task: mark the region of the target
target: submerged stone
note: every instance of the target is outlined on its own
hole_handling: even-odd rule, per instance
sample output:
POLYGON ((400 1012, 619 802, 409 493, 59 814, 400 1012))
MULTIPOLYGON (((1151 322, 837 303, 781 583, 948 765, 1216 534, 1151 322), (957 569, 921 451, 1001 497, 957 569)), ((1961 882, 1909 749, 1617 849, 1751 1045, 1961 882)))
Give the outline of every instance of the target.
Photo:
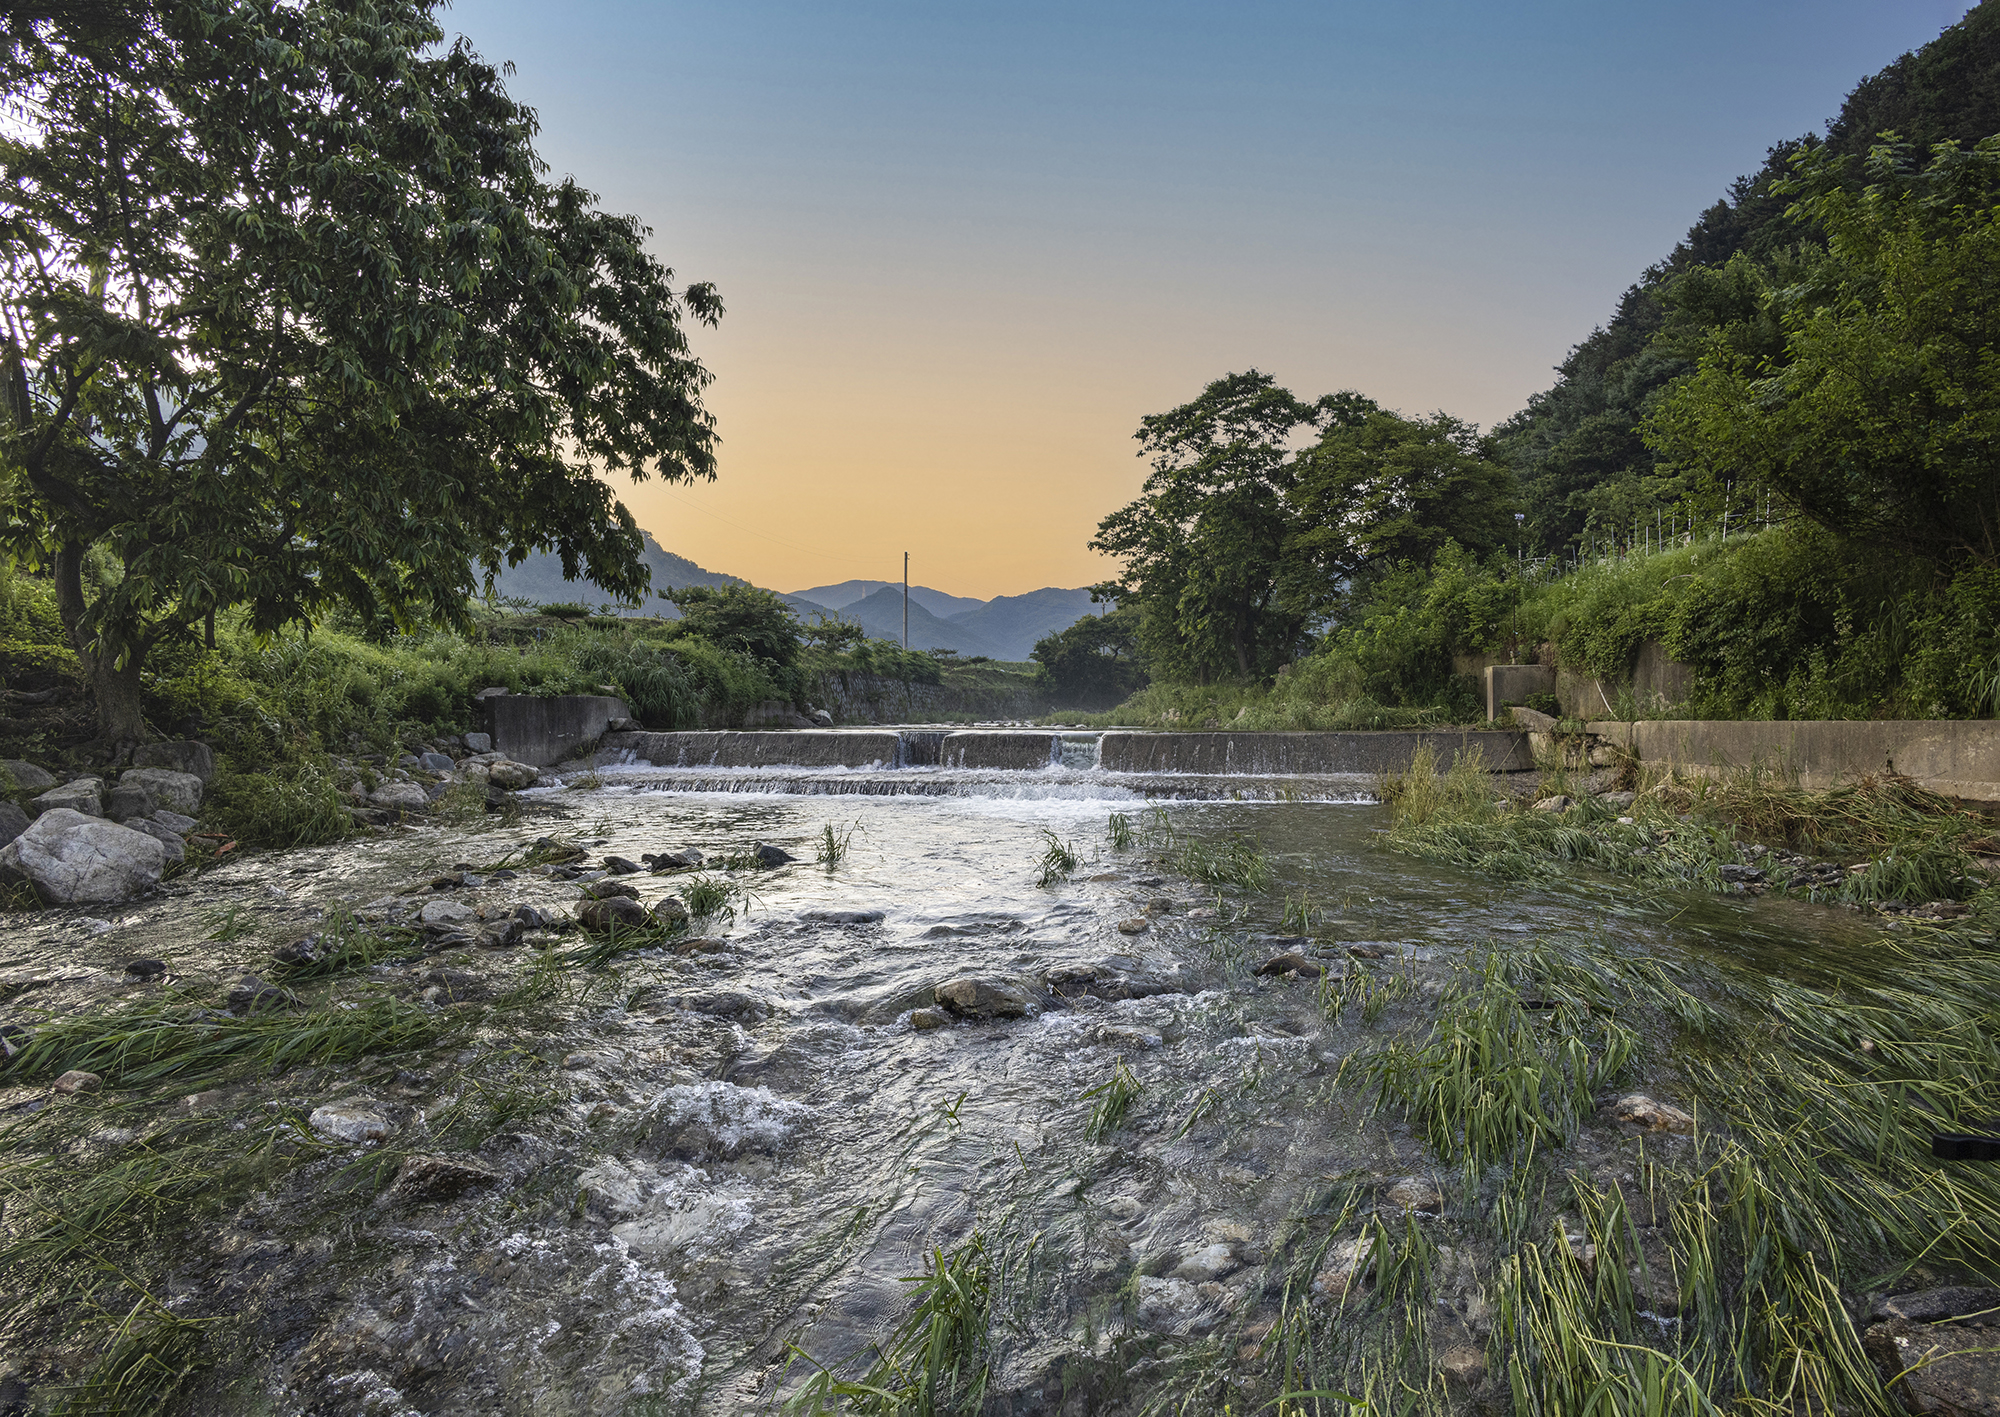
POLYGON ((937 1003, 960 1017, 976 1019, 1024 1017, 1031 1011, 1031 1001, 1026 991, 1011 982, 974 977, 961 977, 934 986, 937 1003))

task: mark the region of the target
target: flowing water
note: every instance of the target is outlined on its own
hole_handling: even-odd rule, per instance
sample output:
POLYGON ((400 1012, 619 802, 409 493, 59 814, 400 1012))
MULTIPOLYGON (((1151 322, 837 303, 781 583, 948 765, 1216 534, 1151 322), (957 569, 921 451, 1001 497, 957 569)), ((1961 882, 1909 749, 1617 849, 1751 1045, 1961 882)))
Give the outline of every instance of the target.
MULTIPOLYGON (((1879 930, 1820 906, 1689 894, 1640 899, 1598 877, 1527 889, 1438 868, 1382 849, 1386 815, 1360 780, 1132 780, 1096 772, 1082 739, 1042 772, 604 769, 530 793, 531 819, 512 826, 428 827, 365 843, 272 854, 214 872, 189 891, 98 924, 53 911, 10 931, 0 969, 61 955, 69 972, 14 1004, 104 1002, 92 978, 145 953, 218 986, 341 901, 360 906, 456 863, 490 864, 553 831, 602 858, 694 847, 715 857, 766 841, 802 859, 786 867, 732 873, 751 893, 708 954, 629 953, 601 976, 570 966, 555 1039, 538 1041, 491 1017, 457 1063, 540 1049, 551 1108, 481 1151, 508 1184, 414 1216, 377 1207, 346 1223, 368 1233, 351 1251, 287 1233, 284 1203, 253 1202, 219 1251, 262 1258, 265 1288, 227 1301, 254 1314, 268 1354, 251 1366, 282 1411, 770 1411, 824 1363, 852 1374, 903 1316, 927 1257, 980 1238, 994 1283, 993 1411, 1139 1411, 1249 1348, 1278 1315, 1300 1228, 1337 1223, 1338 1196, 1422 1195, 1446 1177, 1397 1116, 1378 1114, 1347 1060, 1394 1030, 1420 1028, 1457 960, 1490 944, 1584 935, 1639 956, 1711 955, 1777 971, 1800 959, 1860 961, 1879 930), (1164 824, 1186 842, 1260 841, 1275 868, 1267 891, 1215 890, 1177 875, 1156 831, 1164 824), (1023 1016, 939 1021, 934 986, 966 976, 1026 1001, 1023 1016), (1123 1115, 1093 1134, 1092 1119, 1121 1066, 1138 1086, 1123 1115), (314 1300, 286 1318, 270 1287, 311 1286, 306 1259, 329 1266, 314 1300), (1302 951, 1328 973, 1319 979, 1255 973, 1283 951, 1302 951), (1036 884, 1052 837, 1081 858, 1067 880, 1036 884), (1157 835, 1116 850, 1106 828, 1114 812, 1157 835), (835 866, 811 860, 828 824, 849 843, 835 866), (243 940, 214 943, 216 921, 242 921, 243 940), (1325 1008, 1340 990, 1367 1006, 1325 1008)), ((428 999, 523 975, 538 952, 522 947, 377 968, 362 984, 428 999)), ((257 1103, 276 1111, 363 1092, 398 1126, 416 1126, 440 1069, 375 1076, 365 1065, 257 1103)), ((462 903, 575 908, 578 885, 541 874, 491 880, 449 893, 462 903)), ((1579 1137, 1569 1164, 1595 1176, 1630 1177, 1641 1144, 1607 1127, 1579 1137)), ((1473 1271, 1441 1298, 1441 1320, 1476 1345, 1487 1323, 1473 1271)), ((195 1309, 235 1293, 206 1270, 173 1292, 195 1309)), ((648 903, 686 883, 685 876, 627 876, 648 903)), ((1673 1087, 1644 1069, 1626 1085, 1673 1087)))

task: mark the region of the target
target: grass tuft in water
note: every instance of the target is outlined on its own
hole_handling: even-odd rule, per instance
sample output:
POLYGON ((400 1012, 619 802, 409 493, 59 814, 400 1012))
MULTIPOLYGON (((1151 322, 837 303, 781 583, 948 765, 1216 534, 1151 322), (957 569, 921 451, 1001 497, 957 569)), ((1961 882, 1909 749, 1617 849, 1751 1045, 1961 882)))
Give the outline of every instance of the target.
POLYGON ((857 822, 838 829, 830 822, 824 824, 815 844, 815 860, 831 870, 848 854, 852 834, 861 825, 857 822))
POLYGON ((1121 1060, 1116 1066, 1110 1079, 1085 1092, 1082 1097, 1095 1103, 1086 1130, 1086 1137, 1093 1142, 1102 1141, 1122 1125, 1132 1100, 1144 1089, 1130 1067, 1121 1060))
POLYGON ((1114 812, 1109 815, 1107 826, 1107 837, 1110 847, 1115 851, 1124 851, 1130 849, 1136 840, 1136 835, 1130 818, 1124 813, 1114 812))
POLYGON ((1042 888, 1048 888, 1066 881, 1079 866, 1080 859, 1072 844, 1061 839, 1051 830, 1043 828, 1040 833, 1044 841, 1044 850, 1039 862, 1037 885, 1042 888))
POLYGON ((731 922, 735 917, 735 901, 740 896, 749 899, 742 890, 732 882, 704 874, 688 879, 679 892, 689 911, 693 921, 705 924, 731 922))
POLYGON ((136 1305, 113 1337, 108 1350, 82 1381, 61 1390, 51 1410, 52 1417, 131 1417, 168 1411, 192 1377, 212 1364, 205 1339, 206 1323, 175 1316, 149 1300, 136 1305))

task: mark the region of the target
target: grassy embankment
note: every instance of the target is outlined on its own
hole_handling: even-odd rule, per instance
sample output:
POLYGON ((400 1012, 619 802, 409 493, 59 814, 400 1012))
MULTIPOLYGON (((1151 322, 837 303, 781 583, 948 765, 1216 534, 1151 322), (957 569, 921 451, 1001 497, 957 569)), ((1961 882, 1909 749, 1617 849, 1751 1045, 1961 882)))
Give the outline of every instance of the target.
POLYGON ((1735 719, 1978 718, 2000 710, 2000 574, 1975 568, 1943 583, 1920 563, 1840 547, 1810 527, 1793 524, 1608 559, 1562 574, 1500 558, 1484 564, 1447 547, 1429 569, 1409 568, 1387 576, 1351 606, 1317 647, 1265 686, 1203 686, 1156 683, 1092 722, 1104 726, 1271 729, 1333 729, 1467 723, 1483 718, 1482 687, 1456 667, 1473 656, 1552 664, 1603 680, 1611 689, 1612 716, 1735 719), (1695 673, 1688 701, 1672 707, 1621 692, 1648 641, 1695 673))
MULTIPOLYGON (((370 638, 337 618, 314 630, 260 638, 228 620, 218 624, 215 649, 190 640, 154 649, 143 693, 148 718, 163 735, 200 737, 218 750, 221 771, 203 808, 210 825, 250 844, 297 844, 331 838, 347 828, 329 769, 332 756, 405 752, 437 737, 482 728, 472 695, 492 685, 520 694, 590 693, 611 685, 647 727, 664 730, 736 726, 762 704, 839 704, 842 688, 954 705, 945 717, 1043 708, 1035 678, 1022 668, 985 664, 954 666, 878 641, 842 652, 806 645, 792 664, 780 665, 690 635, 677 621, 511 614, 476 607, 473 631, 370 638)), ((95 732, 76 657, 65 641, 49 582, 0 568, 0 756, 57 764, 95 732)))

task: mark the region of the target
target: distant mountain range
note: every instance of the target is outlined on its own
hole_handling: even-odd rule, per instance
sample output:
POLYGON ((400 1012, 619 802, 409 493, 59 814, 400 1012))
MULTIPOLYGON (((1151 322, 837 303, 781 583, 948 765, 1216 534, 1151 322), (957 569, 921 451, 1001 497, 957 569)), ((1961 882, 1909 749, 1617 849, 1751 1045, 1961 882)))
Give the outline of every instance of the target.
MULTIPOLYGON (((1102 607, 1093 607, 1087 589, 1048 588, 984 601, 914 585, 909 588, 909 643, 912 650, 951 649, 966 657, 981 656, 1012 662, 1026 660, 1036 642, 1102 607)), ((852 580, 779 596, 806 620, 823 613, 859 623, 870 637, 900 642, 904 628, 901 582, 852 580)), ((559 559, 542 552, 499 574, 496 593, 535 604, 580 603, 628 615, 679 616, 672 604, 653 596, 640 608, 611 606, 609 594, 592 582, 564 580, 559 559)), ((662 548, 650 533, 645 533, 641 560, 651 569, 653 590, 692 586, 750 585, 742 578, 707 570, 662 548)))

